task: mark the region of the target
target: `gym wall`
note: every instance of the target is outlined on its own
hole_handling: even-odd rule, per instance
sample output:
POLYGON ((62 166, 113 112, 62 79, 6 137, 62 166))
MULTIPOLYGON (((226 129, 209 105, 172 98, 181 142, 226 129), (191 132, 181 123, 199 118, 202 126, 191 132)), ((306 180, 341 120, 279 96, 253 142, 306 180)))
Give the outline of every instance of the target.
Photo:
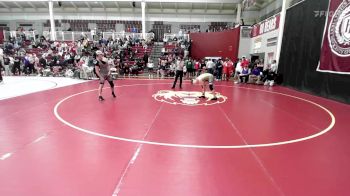
POLYGON ((344 75, 318 72, 316 71, 320 57, 321 45, 323 37, 326 16, 317 16, 316 12, 329 10, 328 9, 329 0, 306 0, 288 9, 286 15, 286 19, 282 44, 281 56, 279 63, 278 72, 283 74, 284 78, 283 85, 305 92, 346 103, 350 105, 350 75, 344 75))
POLYGON ((208 56, 213 57, 221 57, 225 58, 227 57, 235 61, 237 59, 239 46, 240 30, 239 27, 234 29, 220 32, 216 32, 190 33, 190 39, 193 41, 191 47, 191 56, 195 59, 201 59, 208 56))

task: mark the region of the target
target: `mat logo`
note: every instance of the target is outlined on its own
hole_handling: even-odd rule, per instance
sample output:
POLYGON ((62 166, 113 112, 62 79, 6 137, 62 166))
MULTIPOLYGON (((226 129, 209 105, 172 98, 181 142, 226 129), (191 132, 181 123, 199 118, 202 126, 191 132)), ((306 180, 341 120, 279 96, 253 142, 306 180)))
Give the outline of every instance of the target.
POLYGON ((156 94, 152 95, 153 98, 158 101, 167 103, 175 105, 197 106, 206 106, 223 103, 228 99, 224 96, 217 92, 215 92, 215 94, 218 99, 214 101, 210 100, 215 96, 213 94, 208 92, 205 94, 206 98, 199 98, 202 94, 202 92, 190 91, 177 91, 165 90, 161 90, 156 93, 156 94))
POLYGON ((328 35, 330 47, 333 53, 337 55, 337 56, 346 57, 350 56, 350 0, 344 0, 339 6, 335 12, 330 23, 329 28, 328 35))

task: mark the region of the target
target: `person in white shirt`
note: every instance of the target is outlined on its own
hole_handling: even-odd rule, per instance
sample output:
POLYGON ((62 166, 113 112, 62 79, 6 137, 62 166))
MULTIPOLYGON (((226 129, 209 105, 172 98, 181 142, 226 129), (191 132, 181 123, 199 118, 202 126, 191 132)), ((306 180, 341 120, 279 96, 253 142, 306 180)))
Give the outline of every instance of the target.
POLYGON ((40 71, 39 58, 35 55, 37 54, 33 54, 34 64, 34 68, 37 74, 38 72, 39 76, 40 74, 39 75, 40 71))
POLYGON ((4 53, 3 55, 3 50, 4 49, 0 48, 0 62, 3 66, 4 62, 3 57, 4 53))
POLYGON ((240 82, 240 77, 239 77, 243 70, 242 63, 242 62, 243 61, 239 60, 236 66, 235 71, 234 79, 234 83, 236 83, 236 84, 240 82))
POLYGON ((3 66, 2 62, 0 62, 0 84, 3 84, 2 69, 2 65, 3 66))
POLYGON ((5 67, 5 74, 6 76, 10 76, 11 75, 11 71, 13 67, 14 63, 14 58, 12 56, 8 56, 9 60, 9 62, 8 66, 5 67))
POLYGON ((154 65, 153 60, 149 60, 147 64, 148 71, 149 77, 149 79, 153 78, 154 70, 154 65))
POLYGON ((213 96, 215 96, 210 100, 217 100, 217 99, 214 88, 213 84, 214 82, 214 78, 213 74, 209 73, 203 73, 196 78, 192 80, 191 81, 192 85, 193 84, 199 83, 201 85, 202 89, 202 96, 198 97, 201 98, 206 98, 205 95, 206 86, 209 85, 209 88, 213 96))
POLYGON ((81 79, 89 79, 89 75, 91 74, 91 70, 89 70, 89 68, 88 64, 89 58, 87 57, 83 57, 79 60, 78 65, 81 65, 81 69, 80 76, 81 79))
POLYGON ((277 72, 277 65, 276 60, 273 60, 272 62, 264 72, 265 72, 265 75, 263 81, 264 81, 264 85, 274 86, 274 82, 277 72))
POLYGON ((212 74, 214 73, 214 68, 215 64, 211 58, 206 64, 207 71, 212 74))
POLYGON ((272 72, 277 73, 277 69, 278 67, 276 61, 277 60, 273 60, 273 61, 270 67, 271 71, 272 72))
POLYGON ((176 70, 176 66, 174 62, 173 61, 170 65, 168 73, 169 76, 171 77, 175 76, 176 70))
POLYGON ((64 61, 65 60, 67 61, 71 59, 71 57, 69 53, 66 53, 64 57, 64 61))

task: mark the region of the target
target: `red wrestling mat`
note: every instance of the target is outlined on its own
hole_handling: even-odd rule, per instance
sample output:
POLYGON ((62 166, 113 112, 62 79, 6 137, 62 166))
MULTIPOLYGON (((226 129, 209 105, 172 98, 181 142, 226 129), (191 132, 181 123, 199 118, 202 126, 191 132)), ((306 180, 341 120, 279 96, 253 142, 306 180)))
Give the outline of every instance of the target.
POLYGON ((214 87, 217 92, 218 101, 210 101, 211 94, 207 92, 207 99, 199 99, 200 87, 185 82, 182 89, 170 90, 172 80, 118 80, 115 87, 117 98, 113 98, 107 84, 103 92, 105 101, 101 102, 97 99, 97 81, 42 92, 7 100, 0 101, 1 109, 0 140, 0 195, 165 195, 169 196, 188 195, 273 195, 345 195, 349 191, 346 186, 350 173, 348 168, 350 157, 346 156, 350 135, 347 130, 350 111, 350 106, 301 93, 281 87, 269 87, 249 85, 234 85, 224 82, 215 83, 214 87))

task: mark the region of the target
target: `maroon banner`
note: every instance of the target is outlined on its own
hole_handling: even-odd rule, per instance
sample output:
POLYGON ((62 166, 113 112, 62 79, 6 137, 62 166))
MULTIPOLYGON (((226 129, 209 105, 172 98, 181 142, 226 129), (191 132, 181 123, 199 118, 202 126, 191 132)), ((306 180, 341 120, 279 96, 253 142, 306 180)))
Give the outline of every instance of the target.
POLYGON ((239 45, 240 37, 240 27, 233 29, 219 32, 197 33, 190 33, 190 39, 192 40, 191 49, 191 54, 193 58, 199 60, 205 57, 216 57, 229 58, 234 61, 236 61, 238 54, 239 45))
POLYGON ((344 74, 350 74, 350 0, 330 0, 330 4, 328 12, 326 13, 327 17, 321 52, 319 65, 317 71, 333 73, 344 74))
POLYGON ((0 27, 0 44, 2 44, 4 40, 4 33, 2 32, 4 32, 0 27))
POLYGON ((258 24, 253 25, 251 33, 251 38, 256 37, 265 33, 266 33, 270 32, 279 28, 280 16, 280 14, 278 14, 276 15, 271 17, 263 21, 258 23, 258 24))

